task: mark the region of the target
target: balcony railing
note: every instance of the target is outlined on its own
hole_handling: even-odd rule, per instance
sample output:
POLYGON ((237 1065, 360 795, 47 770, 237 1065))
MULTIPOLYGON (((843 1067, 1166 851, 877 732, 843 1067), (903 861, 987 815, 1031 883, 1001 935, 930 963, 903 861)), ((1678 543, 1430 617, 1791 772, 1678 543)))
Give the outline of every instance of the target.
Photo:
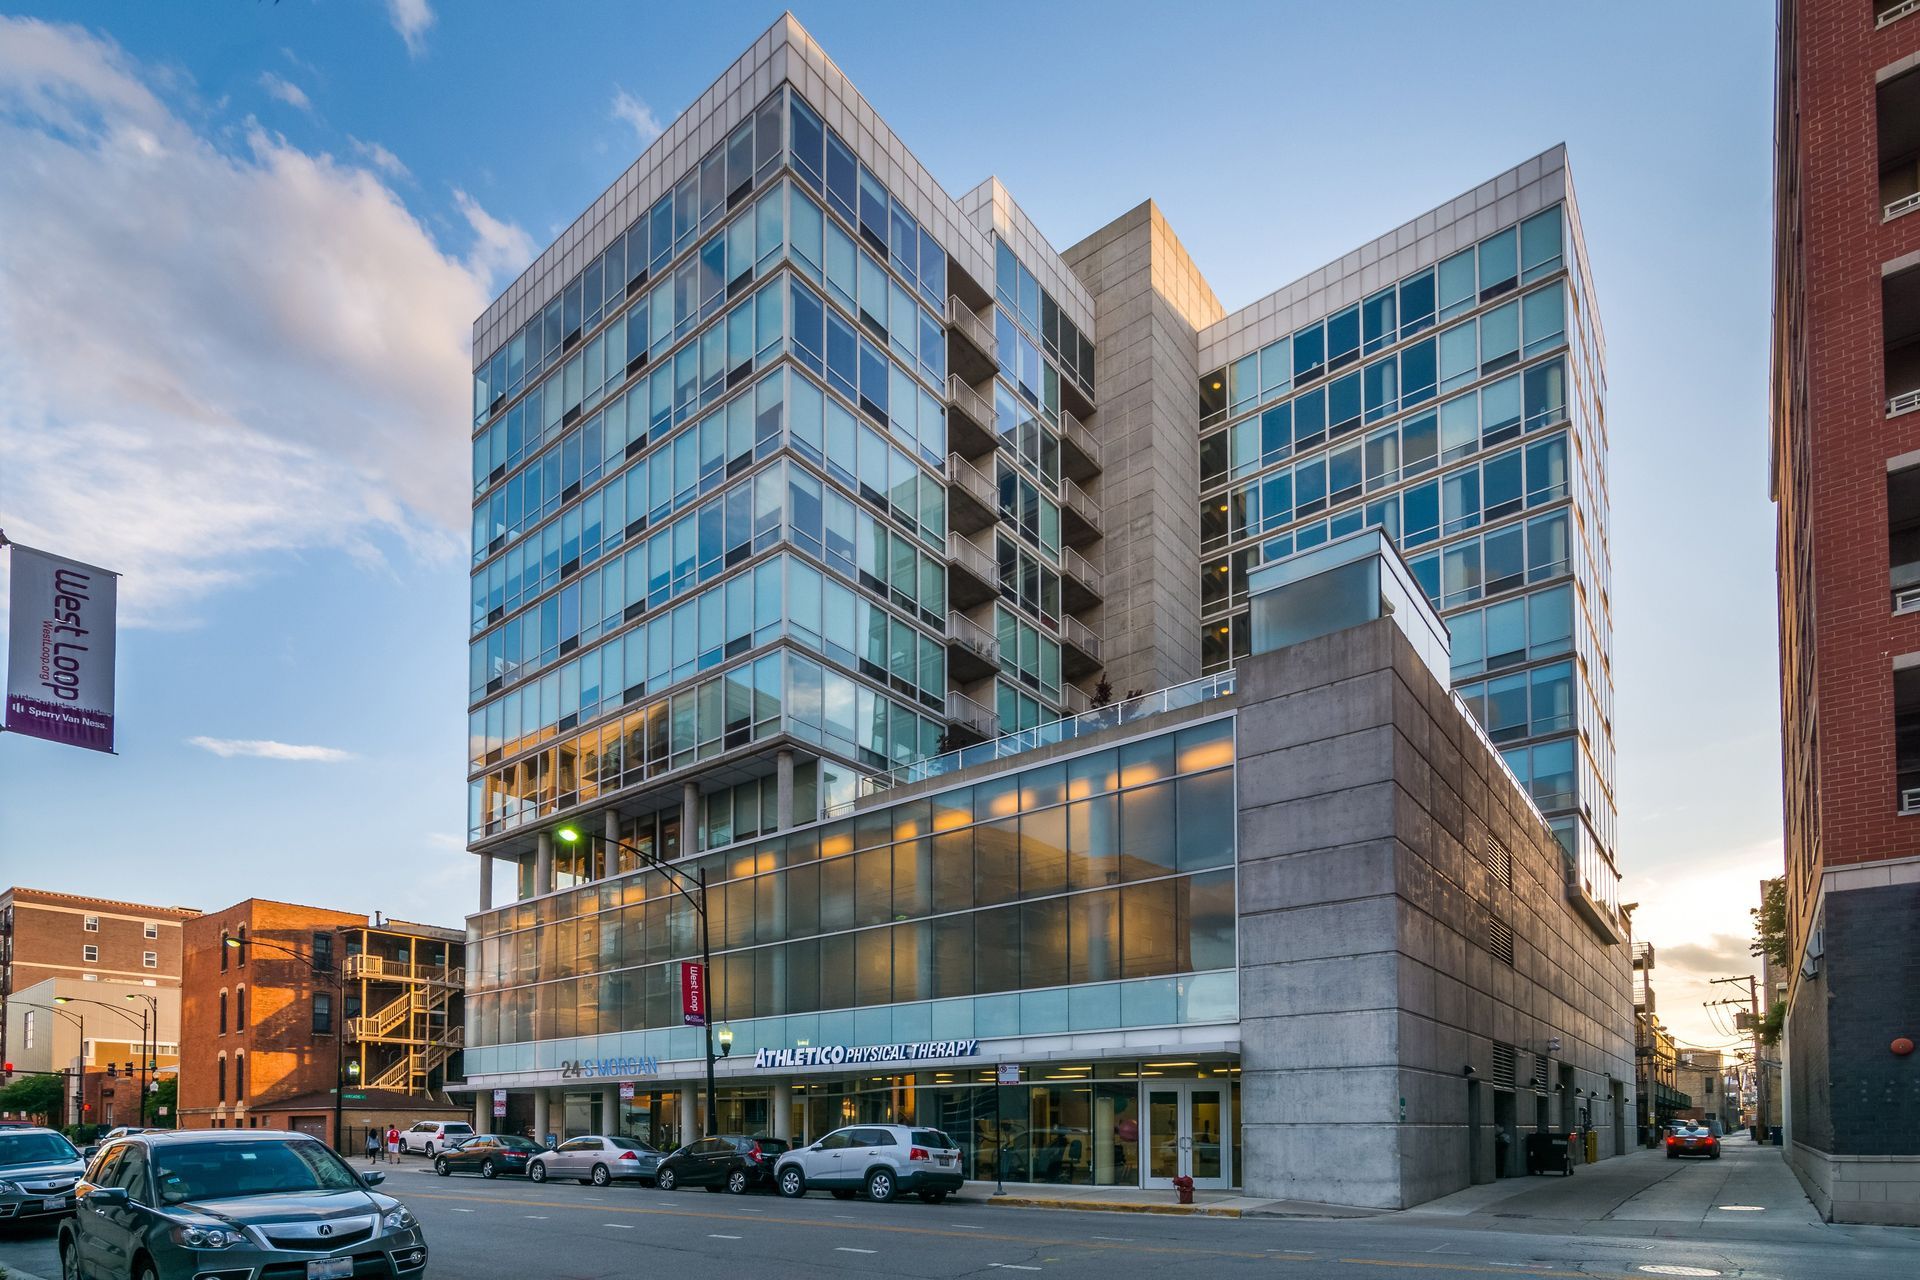
POLYGON ((1078 619, 1068 617, 1062 620, 1062 656, 1063 672, 1069 679, 1078 678, 1098 670, 1104 665, 1101 641, 1092 629, 1078 619))
POLYGON ((946 718, 956 726, 982 739, 992 739, 998 731, 998 718, 995 712, 964 694, 954 692, 947 695, 946 718))
POLYGON ((990 361, 995 359, 996 345, 992 325, 980 318, 955 295, 948 298, 946 319, 951 329, 973 345, 981 355, 990 361))
POLYGON ((1915 192, 1901 197, 1884 205, 1883 221, 1889 221, 1920 208, 1920 192, 1915 192))
POLYGON ((1061 484, 1063 521, 1063 536, 1068 542, 1082 543, 1101 537, 1102 513, 1098 503, 1070 478, 1063 478, 1061 484))
POLYGON ((1074 588, 1078 588, 1082 597, 1077 601, 1070 598, 1067 603, 1069 609, 1084 609, 1105 598, 1104 576, 1081 554, 1069 547, 1062 547, 1060 557, 1064 581, 1063 588, 1071 596, 1074 588))
POLYGON ((1920 409, 1920 389, 1914 389, 1888 398, 1886 416, 1890 418, 1920 409))
POLYGON ((998 669, 1000 661, 1000 643, 995 633, 957 611, 948 613, 945 637, 950 647, 948 659, 950 671, 960 680, 983 679, 998 669))
POLYGON ((995 416, 992 403, 957 374, 951 374, 948 380, 948 402, 954 410, 967 417, 981 430, 990 435, 994 434, 995 416))
POLYGON ((992 480, 958 454, 948 454, 943 472, 950 489, 949 515, 955 528, 964 533, 976 532, 995 521, 998 513, 998 489, 992 480))
MULTIPOLYGON (((1190 682, 1121 701, 1077 715, 896 767, 882 774, 861 777, 859 795, 871 795, 895 787, 938 778, 957 771, 1136 722, 1172 710, 1193 706, 1235 692, 1235 672, 1228 670, 1190 682)), ((835 809, 829 817, 845 811, 850 805, 835 809)))
POLYGON ((1063 410, 1060 419, 1062 441, 1067 446, 1064 459, 1068 473, 1076 479, 1086 479, 1104 470, 1104 453, 1100 439, 1073 414, 1063 410))
POLYGON ((1072 684, 1063 687, 1063 696, 1069 717, 1087 713, 1093 709, 1092 696, 1072 684))
POLYGON ((998 567, 993 556, 974 545, 959 533, 950 533, 947 552, 952 570, 949 575, 949 600, 965 609, 991 598, 998 592, 998 567))

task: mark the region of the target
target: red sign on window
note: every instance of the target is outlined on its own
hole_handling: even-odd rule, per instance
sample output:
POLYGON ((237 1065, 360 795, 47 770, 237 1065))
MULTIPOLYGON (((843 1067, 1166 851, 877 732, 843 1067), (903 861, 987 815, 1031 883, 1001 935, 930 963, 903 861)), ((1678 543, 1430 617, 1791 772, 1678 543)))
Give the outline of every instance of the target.
POLYGON ((707 1008, 706 974, 704 965, 692 962, 682 962, 680 969, 681 990, 683 1007, 683 1024, 691 1026, 706 1026, 707 1008))

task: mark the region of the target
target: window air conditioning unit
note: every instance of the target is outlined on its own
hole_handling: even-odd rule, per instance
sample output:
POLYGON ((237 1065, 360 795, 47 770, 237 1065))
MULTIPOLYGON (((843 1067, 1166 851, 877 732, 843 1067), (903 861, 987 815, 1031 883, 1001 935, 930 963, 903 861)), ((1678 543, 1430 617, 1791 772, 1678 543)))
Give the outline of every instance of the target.
POLYGON ((1920 787, 1908 787, 1901 790, 1899 813, 1904 814, 1910 814, 1920 812, 1920 787))
POLYGON ((1920 608, 1920 587, 1909 587, 1896 593, 1894 599, 1894 613, 1903 613, 1920 608))

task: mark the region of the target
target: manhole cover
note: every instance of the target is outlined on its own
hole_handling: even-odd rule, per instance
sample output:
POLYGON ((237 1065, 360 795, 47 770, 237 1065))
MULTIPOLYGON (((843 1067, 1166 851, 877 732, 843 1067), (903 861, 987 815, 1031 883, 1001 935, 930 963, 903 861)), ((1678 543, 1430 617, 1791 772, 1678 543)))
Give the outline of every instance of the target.
POLYGON ((1643 1264, 1637 1268, 1639 1271, 1655 1275, 1685 1277, 1720 1277, 1721 1272, 1713 1269, 1672 1264, 1643 1264))
POLYGON ((1743 1212, 1753 1212, 1764 1211, 1765 1206, 1745 1205, 1721 1205, 1717 1207, 1722 1211, 1743 1212))

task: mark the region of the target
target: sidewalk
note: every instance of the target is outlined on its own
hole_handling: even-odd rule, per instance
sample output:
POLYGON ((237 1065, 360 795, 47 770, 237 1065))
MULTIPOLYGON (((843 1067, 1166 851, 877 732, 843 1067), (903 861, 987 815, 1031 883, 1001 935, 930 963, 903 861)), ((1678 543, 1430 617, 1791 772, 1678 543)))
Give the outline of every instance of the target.
POLYGON ((1334 1219, 1371 1217, 1385 1211, 1299 1201, 1250 1198, 1232 1191, 1195 1190, 1193 1205, 1180 1205, 1171 1189, 1033 1184, 1015 1184, 1002 1194, 995 1194, 995 1183, 969 1181, 959 1194, 967 1200, 1003 1207, 1166 1214, 1233 1218, 1256 1217, 1334 1219))

